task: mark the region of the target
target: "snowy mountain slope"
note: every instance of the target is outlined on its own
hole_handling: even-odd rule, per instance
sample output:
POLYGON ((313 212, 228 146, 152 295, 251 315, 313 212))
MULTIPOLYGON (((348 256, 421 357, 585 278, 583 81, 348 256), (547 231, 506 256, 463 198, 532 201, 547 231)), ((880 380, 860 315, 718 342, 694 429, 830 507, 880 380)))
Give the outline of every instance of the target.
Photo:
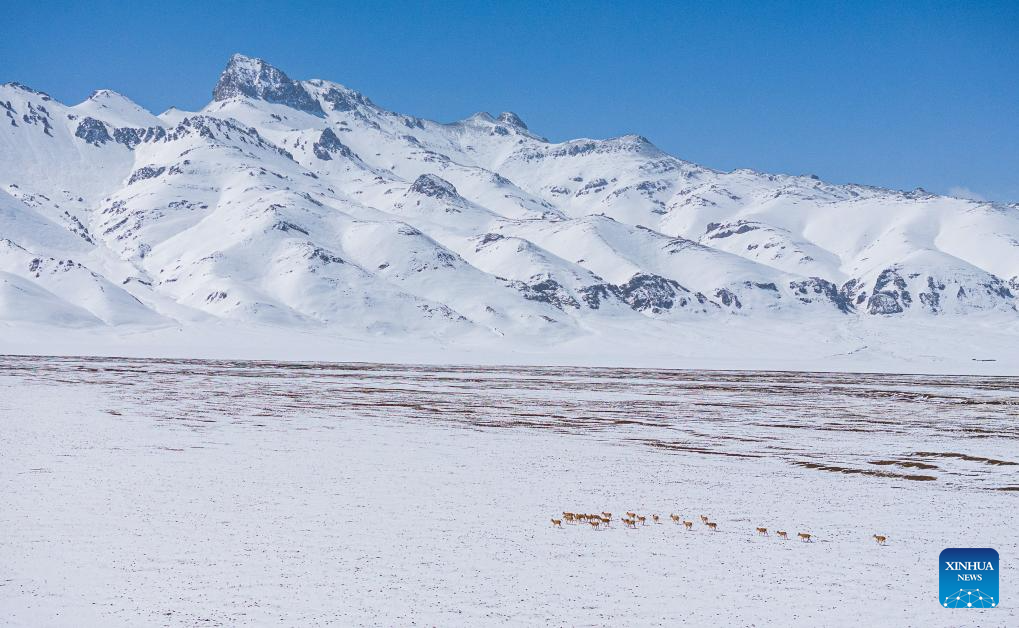
POLYGON ((0 270, 0 313, 5 321, 23 323, 41 323, 45 325, 64 327, 78 327, 98 325, 103 323, 83 308, 76 306, 44 289, 31 280, 0 270))
POLYGON ((0 321, 34 321, 66 326, 175 325, 223 321, 385 335, 448 338, 466 335, 553 340, 639 328, 653 334, 686 320, 775 317, 822 325, 875 317, 956 317, 963 326, 971 315, 992 316, 1010 324, 1019 319, 1019 207, 854 185, 831 185, 814 177, 714 171, 667 155, 642 136, 549 143, 510 111, 443 124, 385 110, 364 95, 334 82, 295 80, 262 60, 236 55, 231 58, 203 111, 168 110, 157 117, 119 94, 103 89, 73 107, 19 84, 0 85, 0 321))

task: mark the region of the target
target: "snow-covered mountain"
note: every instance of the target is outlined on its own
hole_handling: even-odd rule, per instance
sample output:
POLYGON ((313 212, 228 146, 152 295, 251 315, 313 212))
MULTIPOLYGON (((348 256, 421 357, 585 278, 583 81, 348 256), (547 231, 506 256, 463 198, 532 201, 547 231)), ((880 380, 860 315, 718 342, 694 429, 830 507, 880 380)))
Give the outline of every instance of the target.
POLYGON ((953 317, 964 327, 975 312, 1011 323, 1019 316, 1019 206, 854 185, 832 185, 811 176, 770 175, 747 170, 719 172, 670 156, 639 135, 549 143, 511 112, 440 123, 388 111, 352 89, 324 80, 297 81, 260 59, 232 56, 207 106, 197 113, 173 109, 156 116, 119 94, 103 89, 73 107, 15 82, 0 87, 0 321, 38 323, 62 327, 193 325, 213 321, 276 325, 317 331, 443 339, 465 334, 556 342, 603 330, 654 328, 660 334, 687 321, 774 318, 830 324, 853 319, 925 319, 953 317))

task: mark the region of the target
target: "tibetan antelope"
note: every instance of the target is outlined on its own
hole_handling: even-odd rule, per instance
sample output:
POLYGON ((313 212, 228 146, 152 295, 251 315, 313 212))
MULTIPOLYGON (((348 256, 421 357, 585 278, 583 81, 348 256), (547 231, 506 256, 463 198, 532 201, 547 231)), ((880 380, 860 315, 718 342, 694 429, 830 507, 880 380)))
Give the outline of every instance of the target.
POLYGON ((611 522, 611 518, 603 516, 600 519, 603 525, 608 526, 609 526, 611 522))
POLYGON ((704 515, 700 515, 700 519, 702 522, 703 523, 707 524, 709 520, 709 518, 708 517, 704 515))
POLYGON ((642 525, 646 525, 646 516, 642 516, 638 515, 635 519, 642 525))
POLYGON ((693 521, 683 521, 683 523, 684 527, 688 530, 692 530, 693 525, 693 521))
POLYGON ((756 531, 758 535, 768 536, 768 532, 767 528, 762 527, 758 527, 757 526, 756 531))
POLYGON ((673 522, 679 524, 681 519, 680 516, 675 514, 671 514, 670 517, 673 522))
POLYGON ((611 518, 612 514, 611 512, 602 512, 601 514, 603 518, 611 518))
POLYGON ((560 519, 552 518, 551 520, 553 527, 557 527, 561 528, 562 526, 562 520, 560 519))
POLYGON ((635 528, 636 527, 636 523, 635 519, 629 518, 620 518, 627 527, 635 528))
POLYGON ((780 538, 788 540, 788 536, 786 531, 776 531, 776 535, 780 538))
POLYGON ((564 519, 569 523, 573 523, 575 519, 575 515, 574 513, 564 512, 564 519))
POLYGON ((594 530, 598 530, 601 523, 601 519, 595 520, 593 519, 588 522, 592 527, 594 530))
POLYGON ((876 542, 881 545, 885 544, 887 540, 887 537, 883 535, 876 535, 877 534, 873 535, 873 537, 876 542))
POLYGON ((653 514, 652 517, 654 523, 658 524, 660 523, 660 519, 659 515, 655 514, 653 514))
POLYGON ((811 542, 812 536, 811 534, 800 532, 797 536, 804 542, 811 542))
POLYGON ((632 512, 626 512, 627 517, 632 518, 636 518, 636 513, 632 512))
POLYGON ((717 531, 717 523, 715 522, 708 522, 707 521, 706 526, 713 531, 717 531))

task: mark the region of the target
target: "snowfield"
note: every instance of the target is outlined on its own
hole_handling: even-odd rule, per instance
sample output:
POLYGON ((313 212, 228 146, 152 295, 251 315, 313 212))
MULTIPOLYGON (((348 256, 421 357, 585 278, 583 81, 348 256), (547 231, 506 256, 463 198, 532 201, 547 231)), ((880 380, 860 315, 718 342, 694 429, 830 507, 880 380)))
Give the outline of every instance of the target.
POLYGON ((32 323, 0 323, 0 355, 79 355, 150 358, 416 363, 434 364, 620 366, 644 368, 727 369, 1006 375, 1019 375, 1019 320, 1012 323, 971 314, 964 322, 944 317, 921 323, 900 319, 844 318, 804 322, 764 318, 745 318, 692 320, 677 326, 665 321, 651 321, 646 328, 619 322, 569 338, 542 338, 496 337, 478 331, 458 337, 405 337, 382 330, 371 333, 295 329, 269 325, 236 325, 229 322, 199 324, 184 327, 106 326, 70 329, 32 323))
POLYGON ((479 367, 15 357, 0 358, 0 606, 6 626, 249 625, 548 625, 879 626, 1018 625, 1015 516, 1019 502, 1019 382, 1015 378, 513 367, 479 367), (937 605, 938 553, 957 546, 993 547, 1001 554, 1001 607, 988 610, 948 610, 937 605), (564 511, 679 515, 697 522, 692 532, 668 522, 632 530, 549 523, 564 511), (754 535, 757 525, 790 532, 790 541, 754 535), (718 533, 700 526, 700 513, 719 523, 718 533), (797 532, 813 533, 816 543, 796 542, 797 532), (872 533, 890 537, 886 547, 873 543, 872 533))

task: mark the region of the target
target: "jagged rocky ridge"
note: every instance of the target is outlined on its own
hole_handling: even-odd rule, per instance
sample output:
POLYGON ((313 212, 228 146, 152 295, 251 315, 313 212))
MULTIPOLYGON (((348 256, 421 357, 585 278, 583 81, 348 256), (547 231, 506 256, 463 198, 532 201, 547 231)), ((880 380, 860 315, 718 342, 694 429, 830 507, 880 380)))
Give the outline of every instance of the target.
POLYGON ((563 338, 608 321, 642 324, 679 323, 689 317, 942 317, 984 313, 1015 318, 1019 291, 1019 207, 857 185, 831 185, 815 177, 715 171, 669 156, 641 136, 553 143, 533 133, 516 113, 480 114, 447 125, 385 110, 360 93, 324 80, 297 81, 262 60, 234 55, 213 91, 213 101, 199 113, 171 109, 156 117, 117 93, 103 89, 74 107, 14 82, 0 89, 0 319, 69 326, 183 323, 222 319, 289 325, 332 326, 373 333, 446 335, 481 330, 485 333, 563 338))

